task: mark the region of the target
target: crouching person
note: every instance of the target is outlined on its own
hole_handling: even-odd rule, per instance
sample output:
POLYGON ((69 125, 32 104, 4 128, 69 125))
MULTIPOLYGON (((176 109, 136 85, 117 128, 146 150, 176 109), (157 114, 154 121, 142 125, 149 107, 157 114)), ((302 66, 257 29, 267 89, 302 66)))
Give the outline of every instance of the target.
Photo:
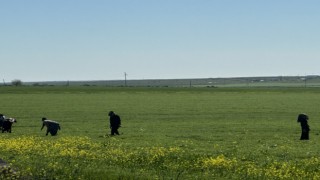
POLYGON ((42 117, 43 124, 41 130, 46 126, 47 127, 46 136, 47 136, 50 131, 51 136, 52 135, 53 136, 57 135, 58 130, 61 130, 59 123, 55 121, 51 120, 46 120, 48 119, 44 117, 43 119, 42 117))
POLYGON ((5 119, 2 124, 2 133, 6 132, 11 133, 12 125, 13 123, 17 123, 16 119, 14 118, 8 118, 10 119, 5 119))

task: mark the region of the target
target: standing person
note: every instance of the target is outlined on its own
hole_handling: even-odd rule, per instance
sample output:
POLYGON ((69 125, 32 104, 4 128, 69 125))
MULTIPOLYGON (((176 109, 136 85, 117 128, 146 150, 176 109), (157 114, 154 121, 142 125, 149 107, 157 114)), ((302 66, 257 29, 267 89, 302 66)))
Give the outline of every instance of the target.
POLYGON ((109 115, 110 119, 110 123, 111 133, 112 136, 116 134, 119 135, 120 135, 118 131, 118 128, 121 127, 121 120, 119 116, 112 111, 110 111, 108 115, 109 115))
POLYGON ((308 124, 308 119, 309 119, 307 115, 305 114, 299 114, 297 122, 298 122, 302 125, 301 126, 302 131, 300 140, 309 140, 309 134, 310 128, 308 124))
POLYGON ((50 120, 46 120, 48 119, 44 117, 42 118, 43 124, 41 130, 46 126, 47 127, 46 136, 47 136, 50 131, 50 134, 53 136, 57 135, 58 130, 61 130, 59 123, 55 121, 50 120))

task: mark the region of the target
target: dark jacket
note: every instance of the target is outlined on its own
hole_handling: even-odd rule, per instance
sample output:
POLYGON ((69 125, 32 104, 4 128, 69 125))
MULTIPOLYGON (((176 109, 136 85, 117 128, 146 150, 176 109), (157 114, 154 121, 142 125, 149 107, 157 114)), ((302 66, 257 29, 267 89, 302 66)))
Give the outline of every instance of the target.
POLYGON ((121 120, 119 116, 115 114, 114 113, 111 117, 110 115, 110 127, 112 127, 116 128, 121 126, 121 120))
POLYGON ((305 131, 310 131, 310 128, 308 124, 308 119, 309 119, 307 115, 303 114, 301 114, 298 116, 298 120, 297 120, 301 125, 302 130, 305 131))

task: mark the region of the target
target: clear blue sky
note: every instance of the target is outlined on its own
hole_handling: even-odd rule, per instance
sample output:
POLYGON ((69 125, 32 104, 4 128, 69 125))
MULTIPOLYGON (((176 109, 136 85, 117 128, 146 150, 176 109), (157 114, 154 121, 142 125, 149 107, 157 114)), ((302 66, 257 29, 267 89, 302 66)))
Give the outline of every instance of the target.
POLYGON ((123 79, 125 71, 128 75, 128 79, 158 79, 191 78, 260 76, 320 74, 320 0, 314 0, 0 0, 0 61, 1 67, 0 78, 9 81, 16 79, 24 81, 86 80, 104 80, 123 79))

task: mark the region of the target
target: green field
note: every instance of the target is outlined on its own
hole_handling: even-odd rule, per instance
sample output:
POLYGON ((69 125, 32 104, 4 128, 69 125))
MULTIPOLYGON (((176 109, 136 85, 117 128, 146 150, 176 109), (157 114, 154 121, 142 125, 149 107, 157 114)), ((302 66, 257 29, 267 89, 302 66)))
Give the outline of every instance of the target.
POLYGON ((33 87, 0 87, 0 99, 2 103, 0 111, 8 117, 15 117, 19 123, 14 124, 12 133, 0 134, 0 158, 8 162, 16 173, 1 173, 0 177, 11 177, 35 179, 316 179, 320 178, 319 124, 320 89, 316 88, 156 88, 146 88, 78 87, 33 87), (112 109, 122 117, 121 136, 109 137, 108 118, 107 113, 112 109), (300 126, 295 119, 300 112, 309 114, 311 131, 309 141, 300 141, 300 126), (45 135, 45 130, 40 131, 42 116, 60 122, 62 129, 55 137, 45 135))

